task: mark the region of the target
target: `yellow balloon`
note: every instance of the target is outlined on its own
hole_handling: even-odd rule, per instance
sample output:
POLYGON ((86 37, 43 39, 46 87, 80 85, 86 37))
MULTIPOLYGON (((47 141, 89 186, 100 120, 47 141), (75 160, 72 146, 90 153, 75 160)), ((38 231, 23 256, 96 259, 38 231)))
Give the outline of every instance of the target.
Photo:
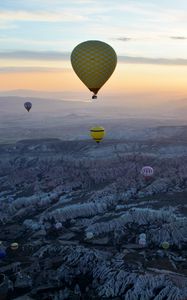
POLYGON ((105 130, 104 128, 100 126, 95 126, 97 127, 92 127, 90 130, 90 134, 92 138, 97 142, 95 143, 100 143, 100 142, 103 138, 105 135, 105 130))
POLYGON ((106 43, 99 41, 95 40, 92 40, 81 43, 76 46, 72 52, 71 57, 71 63, 74 70, 77 75, 83 83, 87 86, 89 90, 93 92, 96 99, 96 95, 101 87, 102 87, 112 74, 114 72, 117 62, 117 56, 114 50, 111 46, 106 43))

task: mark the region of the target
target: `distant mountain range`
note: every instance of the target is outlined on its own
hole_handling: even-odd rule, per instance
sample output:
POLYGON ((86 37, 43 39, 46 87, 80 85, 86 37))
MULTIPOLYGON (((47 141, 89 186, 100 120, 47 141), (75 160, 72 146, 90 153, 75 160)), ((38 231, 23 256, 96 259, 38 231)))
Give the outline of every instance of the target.
POLYGON ((68 91, 57 92, 41 91, 30 90, 20 89, 15 89, 17 90, 4 91, 0 91, 0 97, 11 97, 11 96, 15 97, 34 98, 51 99, 55 99, 67 101, 80 101, 82 102, 89 101, 91 97, 89 97, 89 93, 87 99, 83 99, 85 98, 85 94, 84 93, 80 93, 68 91))
POLYGON ((63 140, 80 140, 89 138, 89 130, 92 126, 101 125, 105 127, 108 139, 142 139, 151 137, 156 138, 164 137, 172 138, 182 133, 185 140, 186 134, 186 130, 178 127, 187 125, 187 99, 172 100, 170 101, 166 100, 162 102, 157 103, 156 98, 151 99, 149 105, 143 104, 141 99, 133 98, 133 96, 117 98, 111 95, 104 99, 100 98, 98 100, 86 102, 80 101, 70 101, 65 98, 53 98, 51 93, 48 94, 48 98, 36 96, 37 91, 30 91, 30 96, 24 97, 28 91, 11 91, 12 95, 7 96, 9 92, 0 93, 0 143, 15 141, 22 139, 45 138, 59 138, 63 140), (29 113, 24 109, 24 101, 31 101, 33 105, 32 109, 29 113), (13 95, 21 93, 23 96, 13 95))
MULTIPOLYGON (((35 109, 42 112, 48 110, 49 112, 61 110, 67 114, 79 114, 81 111, 81 116, 85 113, 88 115, 97 115, 101 117, 119 118, 130 117, 139 117, 147 119, 151 118, 170 119, 175 119, 185 121, 187 113, 187 98, 177 99, 168 99, 168 97, 145 94, 147 95, 139 94, 110 94, 104 95, 100 93, 97 100, 91 101, 91 93, 87 92, 83 93, 79 92, 66 91, 58 92, 38 91, 30 90, 12 90, 10 91, 0 91, 0 100, 1 110, 10 112, 10 107, 13 101, 17 108, 27 100, 33 102, 33 110, 35 109), (70 110, 66 112, 69 108, 70 110)), ((14 114, 16 109, 14 108, 14 114)))

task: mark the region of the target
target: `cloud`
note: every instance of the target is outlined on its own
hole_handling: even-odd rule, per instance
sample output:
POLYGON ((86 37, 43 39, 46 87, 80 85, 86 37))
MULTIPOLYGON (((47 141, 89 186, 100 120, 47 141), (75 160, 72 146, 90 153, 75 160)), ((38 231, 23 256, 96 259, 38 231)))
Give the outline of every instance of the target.
POLYGON ((119 62, 120 62, 132 64, 145 64, 162 65, 187 65, 187 59, 182 59, 178 58, 174 59, 160 58, 156 58, 140 57, 136 57, 122 56, 118 56, 119 62))
POLYGON ((17 25, 9 23, 10 22, 0 20, 0 29, 2 30, 9 29, 13 29, 17 28, 17 25))
POLYGON ((55 61, 66 60, 70 59, 70 53, 68 52, 49 51, 48 51, 9 51, 5 52, 0 52, 0 59, 8 59, 27 60, 34 60, 55 61))
POLYGON ((187 40, 187 37, 181 36, 170 36, 170 39, 179 40, 187 40))
POLYGON ((126 37, 118 37, 120 38, 115 38, 115 40, 126 42, 133 40, 132 38, 126 37))
MULTIPOLYGON (((50 51, 11 51, 7 52, 0 52, 0 59, 4 61, 6 60, 10 61, 11 59, 20 61, 22 60, 27 61, 33 61, 31 60, 38 61, 70 61, 70 57, 71 53, 70 52, 50 51)), ((154 58, 133 56, 118 56, 118 61, 123 63, 134 64, 144 64, 165 65, 187 65, 187 59, 177 58, 154 58)), ((36 71, 35 67, 32 68, 28 67, 28 70, 32 70, 36 71)), ((40 70, 45 70, 45 68, 41 68, 39 67, 40 70)), ((53 68, 54 72, 57 69, 53 68)), ((58 71, 61 68, 57 68, 58 71)), ((22 69, 24 70, 24 66, 22 69)))
POLYGON ((40 73, 57 72, 68 72, 71 70, 68 68, 63 68, 45 67, 39 67, 41 66, 32 67, 28 66, 30 67, 0 67, 0 74, 3 73, 40 73))
POLYGON ((130 14, 135 14, 140 16, 144 18, 144 22, 148 21, 152 23, 153 22, 158 22, 167 23, 173 21, 173 22, 177 21, 181 22, 186 20, 187 14, 187 12, 179 7, 174 9, 170 8, 165 8, 161 5, 158 3, 150 3, 150 1, 147 3, 139 3, 139 1, 135 1, 134 3, 131 1, 126 1, 128 2, 118 7, 119 10, 122 11, 126 12, 130 14))
POLYGON ((81 15, 77 13, 72 13, 69 11, 58 12, 38 11, 21 11, 23 10, 15 11, 10 11, 6 10, 8 11, 0 11, 0 20, 13 22, 14 21, 28 21, 47 22, 73 22, 89 20, 86 16, 81 15))
POLYGON ((80 1, 74 0, 76 1, 69 1, 69 4, 90 4, 91 2, 91 4, 96 2, 93 0, 78 0, 80 1))

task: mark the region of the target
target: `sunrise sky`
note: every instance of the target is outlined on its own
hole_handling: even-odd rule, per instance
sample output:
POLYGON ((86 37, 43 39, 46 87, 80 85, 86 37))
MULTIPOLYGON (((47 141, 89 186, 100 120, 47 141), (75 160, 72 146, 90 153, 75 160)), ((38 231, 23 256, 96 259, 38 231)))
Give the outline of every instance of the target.
POLYGON ((19 89, 26 89, 52 91, 81 91, 85 93, 89 93, 82 83, 73 72, 70 62, 70 53, 77 44, 83 41, 93 39, 104 41, 110 44, 115 50, 118 56, 118 65, 113 75, 102 89, 103 93, 114 92, 122 94, 126 92, 133 93, 148 93, 152 92, 163 93, 185 97, 187 96, 187 0, 181 0, 106 0, 68 0, 34 0, 30 1, 20 0, 7 0, 0 3, 0 91, 19 89))

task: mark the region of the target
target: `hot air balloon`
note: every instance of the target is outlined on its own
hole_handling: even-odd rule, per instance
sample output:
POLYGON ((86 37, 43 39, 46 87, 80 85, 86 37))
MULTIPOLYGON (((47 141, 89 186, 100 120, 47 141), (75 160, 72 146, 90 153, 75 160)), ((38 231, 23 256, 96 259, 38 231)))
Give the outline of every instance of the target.
POLYGON ((90 134, 92 138, 97 142, 95 143, 100 143, 100 142, 103 138, 105 135, 105 130, 104 128, 100 126, 95 126, 97 127, 92 127, 90 130, 90 134))
POLYGON ((29 112, 32 107, 32 103, 30 102, 25 102, 24 105, 25 109, 29 112))
POLYGON ((144 166, 141 170, 141 174, 143 175, 145 179, 149 179, 153 176, 154 172, 153 168, 149 166, 144 166))
POLYGON ((62 229, 62 223, 61 222, 57 222, 55 225, 55 228, 58 230, 62 229))
POLYGON ((86 239, 92 239, 94 236, 95 235, 91 232, 87 232, 86 235, 86 239))
POLYGON ((145 233, 141 233, 140 235, 139 233, 139 239, 146 239, 146 234, 145 233))
POLYGON ((11 250, 17 250, 19 246, 19 244, 15 242, 10 245, 11 250))
POLYGON ((114 71, 117 63, 117 56, 114 50, 111 46, 106 43, 100 41, 94 40, 90 40, 81 43, 76 46, 73 50, 71 54, 71 63, 73 68, 75 72, 82 82, 86 85, 88 89, 94 93, 91 99, 97 99, 97 94, 100 89, 110 77, 114 71))
POLYGON ((141 233, 139 236, 139 245, 144 246, 146 246, 147 241, 146 240, 146 234, 145 233, 141 233))
POLYGON ((164 242, 163 241, 161 245, 164 250, 167 250, 168 249, 170 245, 169 246, 169 242, 165 241, 164 242))

